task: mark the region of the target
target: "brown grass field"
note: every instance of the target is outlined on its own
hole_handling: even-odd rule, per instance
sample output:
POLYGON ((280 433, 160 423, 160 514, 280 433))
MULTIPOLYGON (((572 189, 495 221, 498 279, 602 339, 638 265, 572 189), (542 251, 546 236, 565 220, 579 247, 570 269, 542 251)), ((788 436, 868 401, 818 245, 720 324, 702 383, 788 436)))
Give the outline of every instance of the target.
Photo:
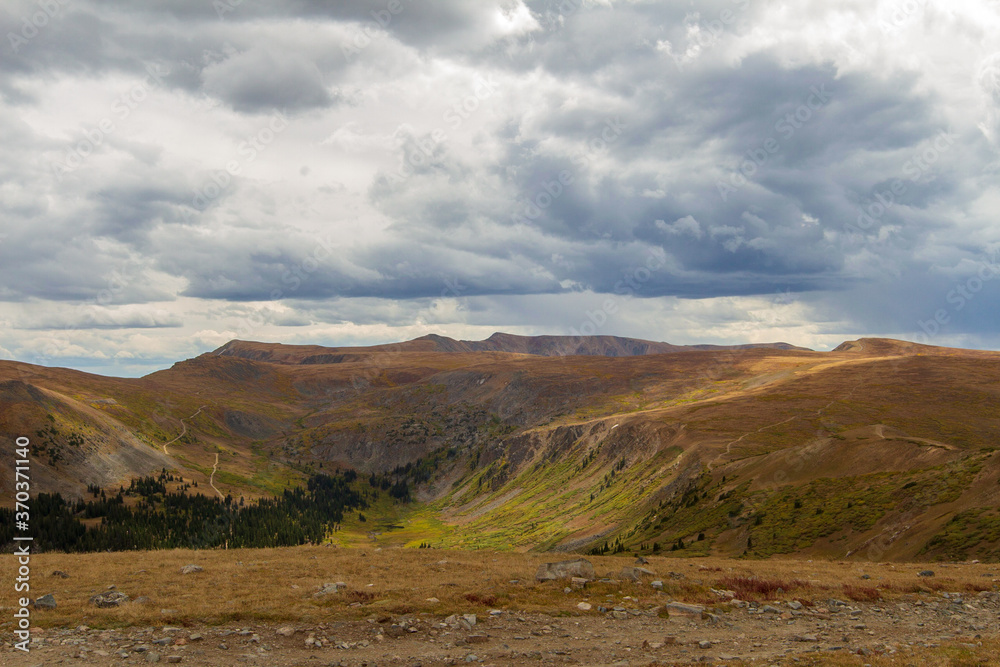
MULTIPOLYGON (((809 611, 832 597, 862 609, 936 599, 942 591, 958 592, 971 599, 981 591, 997 591, 1000 571, 995 565, 972 563, 934 565, 935 577, 918 577, 925 564, 792 560, 745 561, 717 558, 651 558, 648 565, 665 584, 661 592, 644 582, 592 583, 583 590, 563 591, 563 583, 535 583, 533 574, 540 563, 553 560, 553 556, 502 552, 382 548, 374 545, 368 548, 301 547, 280 549, 74 554, 40 554, 32 557, 32 596, 53 593, 59 606, 53 611, 33 611, 33 626, 47 637, 85 624, 91 632, 158 632, 167 627, 209 633, 246 628, 268 640, 279 626, 288 625, 304 630, 342 627, 344 633, 366 632, 406 617, 433 624, 452 614, 476 614, 481 620, 497 609, 528 624, 589 628, 584 636, 569 640, 557 661, 581 664, 660 665, 691 663, 691 657, 650 653, 636 661, 595 662, 592 643, 634 643, 638 659, 644 641, 684 632, 655 612, 668 600, 702 604, 725 619, 735 615, 711 589, 733 589, 739 598, 778 605, 799 599, 809 611), (643 623, 613 626, 597 607, 619 605, 654 611, 643 623), (87 598, 112 586, 134 598, 149 598, 111 609, 98 609, 87 598), (345 591, 316 598, 313 595, 326 582, 345 582, 345 591), (179 570, 188 563, 201 565, 205 571, 184 576, 179 570), (579 602, 592 602, 592 610, 580 611, 579 602), (53 570, 65 571, 70 578, 51 576, 53 570)), ((869 665, 996 665, 996 616, 990 629, 978 633, 956 630, 929 646, 909 646, 892 655, 814 654, 804 651, 770 655, 763 664, 742 654, 725 664, 869 665)), ((315 657, 296 657, 300 640, 274 647, 273 664, 384 664, 376 661, 316 662, 315 657)), ((634 557, 590 557, 599 576, 618 574, 634 557)), ((428 664, 456 664, 425 653, 406 637, 392 641, 393 655, 406 657, 408 646, 428 664)), ((227 665, 238 656, 230 653, 201 662, 189 652, 185 664, 227 665)), ((15 603, 11 586, 5 586, 0 601, 9 619, 15 603)), ((0 665, 51 664, 25 661, 6 648, 0 665)), ((739 627, 711 635, 741 647, 739 627)), ((502 652, 492 664, 538 664, 537 660, 525 662, 502 652)), ((897 629, 887 625, 871 641, 892 642, 897 629)), ((503 638, 505 630, 485 624, 487 634, 503 638)), ((14 571, 12 556, 2 557, 4 572, 14 571)), ((11 622, 0 624, 9 637, 11 622)), ((332 657, 351 658, 345 650, 332 657)))

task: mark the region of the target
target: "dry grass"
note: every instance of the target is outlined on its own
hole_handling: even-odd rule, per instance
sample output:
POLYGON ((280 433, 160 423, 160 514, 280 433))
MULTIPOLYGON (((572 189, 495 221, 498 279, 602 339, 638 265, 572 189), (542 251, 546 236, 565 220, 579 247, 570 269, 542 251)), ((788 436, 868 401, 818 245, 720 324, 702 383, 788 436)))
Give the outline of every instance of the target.
MULTIPOLYGON (((440 616, 458 612, 482 613, 491 608, 576 616, 576 603, 588 599, 596 605, 630 596, 641 606, 651 607, 671 599, 709 604, 717 600, 709 588, 738 588, 747 598, 824 600, 854 591, 872 591, 890 601, 931 582, 916 575, 923 565, 895 564, 865 564, 862 570, 872 578, 860 586, 861 565, 847 562, 774 560, 749 562, 720 559, 650 559, 649 567, 664 580, 665 592, 657 593, 646 583, 590 584, 586 590, 564 593, 560 583, 535 584, 533 577, 539 563, 560 558, 553 555, 411 549, 297 547, 282 549, 212 551, 176 551, 88 554, 41 554, 32 557, 32 596, 54 593, 59 607, 51 612, 36 612, 33 622, 39 627, 87 625, 94 627, 263 621, 323 622, 332 619, 366 618, 374 615, 428 612, 440 616), (87 598, 113 584, 132 597, 147 596, 147 603, 131 603, 117 609, 96 609, 87 598), (317 598, 312 596, 324 582, 346 582, 347 590, 317 598), (180 568, 189 562, 202 565, 204 573, 180 575, 180 568), (69 580, 50 576, 56 569, 69 573, 69 580)), ((995 587, 997 578, 982 576, 997 570, 987 565, 937 565, 938 576, 931 580, 950 592, 995 587)), ((630 557, 589 557, 601 577, 634 562, 630 557)), ((15 604, 13 587, 3 587, 0 604, 9 609, 15 604)), ((13 572, 14 560, 9 554, 2 559, 4 571, 13 572)))

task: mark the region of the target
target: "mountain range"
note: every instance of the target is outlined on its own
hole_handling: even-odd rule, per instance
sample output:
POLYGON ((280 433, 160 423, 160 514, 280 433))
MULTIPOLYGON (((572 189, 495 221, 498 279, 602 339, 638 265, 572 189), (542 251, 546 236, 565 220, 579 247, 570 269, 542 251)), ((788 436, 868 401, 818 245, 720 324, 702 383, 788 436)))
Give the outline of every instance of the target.
MULTIPOLYGON (((139 379, 114 378, 11 361, 0 361, 0 433, 9 441, 22 434, 32 439, 32 491, 82 496, 90 484, 110 488, 165 468, 222 493, 252 497, 275 494, 317 472, 348 468, 410 481, 417 500, 393 510, 400 543, 527 550, 671 552, 759 557, 777 554, 878 560, 1000 558, 1000 353, 935 347, 873 337, 847 342, 826 353, 781 343, 738 346, 687 346, 611 336, 525 336, 497 333, 482 341, 463 341, 432 335, 401 343, 368 347, 329 347, 236 341, 139 379)), ((13 480, 0 482, 9 498, 13 480)))

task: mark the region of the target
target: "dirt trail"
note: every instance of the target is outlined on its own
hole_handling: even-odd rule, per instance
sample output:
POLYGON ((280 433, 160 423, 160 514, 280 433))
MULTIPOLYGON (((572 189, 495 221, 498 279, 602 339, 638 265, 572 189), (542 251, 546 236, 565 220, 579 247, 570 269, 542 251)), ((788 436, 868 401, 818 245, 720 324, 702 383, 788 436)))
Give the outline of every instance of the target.
POLYGON ((188 417, 180 420, 182 424, 182 433, 170 441, 163 444, 163 452, 169 456, 167 446, 175 442, 186 435, 187 431, 187 425, 185 422, 192 419, 202 412, 201 411, 209 406, 207 405, 203 405, 194 413, 188 417))
POLYGON ((214 476, 217 470, 218 466, 219 459, 219 455, 217 452, 215 455, 215 460, 209 482, 211 487, 216 491, 220 498, 225 499, 225 496, 221 492, 214 484, 214 476))

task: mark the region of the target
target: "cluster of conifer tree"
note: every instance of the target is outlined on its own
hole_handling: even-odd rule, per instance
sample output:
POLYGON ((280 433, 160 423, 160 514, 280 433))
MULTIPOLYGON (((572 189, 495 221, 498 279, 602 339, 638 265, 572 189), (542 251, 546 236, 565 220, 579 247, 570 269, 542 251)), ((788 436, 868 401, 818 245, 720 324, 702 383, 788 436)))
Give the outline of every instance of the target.
MULTIPOLYGON (((92 498, 69 502, 59 494, 39 494, 30 500, 30 535, 34 537, 33 551, 66 551, 70 552, 181 548, 248 547, 278 547, 320 542, 332 526, 342 520, 345 511, 367 508, 368 503, 363 494, 351 487, 356 474, 315 475, 310 477, 305 488, 286 489, 280 496, 252 501, 186 493, 187 485, 177 491, 168 491, 166 483, 176 480, 164 471, 158 476, 138 479, 111 496, 97 487, 89 487, 92 498)), ((3 507, 0 511, 0 544, 10 544, 15 534, 14 511, 3 507)))

